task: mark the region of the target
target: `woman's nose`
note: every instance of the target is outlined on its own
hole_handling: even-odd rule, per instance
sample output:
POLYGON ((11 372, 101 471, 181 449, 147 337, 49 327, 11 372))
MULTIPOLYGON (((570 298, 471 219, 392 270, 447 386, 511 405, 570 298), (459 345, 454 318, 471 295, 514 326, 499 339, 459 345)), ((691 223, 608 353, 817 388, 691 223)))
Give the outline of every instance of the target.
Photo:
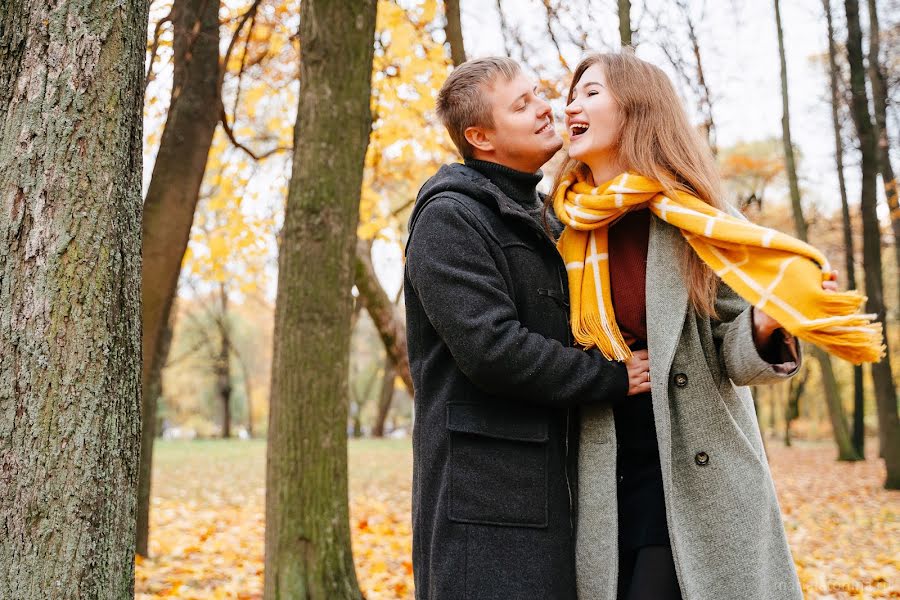
POLYGON ((581 111, 581 107, 574 102, 569 104, 565 107, 565 111, 567 115, 572 115, 576 114, 581 111))

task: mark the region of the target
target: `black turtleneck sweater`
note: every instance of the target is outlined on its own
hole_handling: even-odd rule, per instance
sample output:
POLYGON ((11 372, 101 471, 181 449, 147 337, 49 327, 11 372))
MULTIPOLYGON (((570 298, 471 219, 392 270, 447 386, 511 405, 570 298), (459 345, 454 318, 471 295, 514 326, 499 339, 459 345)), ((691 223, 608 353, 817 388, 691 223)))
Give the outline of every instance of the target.
POLYGON ((477 171, 486 177, 500 189, 509 198, 519 204, 534 218, 535 222, 541 225, 541 214, 543 206, 537 191, 537 185, 544 177, 540 170, 533 173, 519 171, 497 163, 475 159, 465 159, 465 165, 477 171))

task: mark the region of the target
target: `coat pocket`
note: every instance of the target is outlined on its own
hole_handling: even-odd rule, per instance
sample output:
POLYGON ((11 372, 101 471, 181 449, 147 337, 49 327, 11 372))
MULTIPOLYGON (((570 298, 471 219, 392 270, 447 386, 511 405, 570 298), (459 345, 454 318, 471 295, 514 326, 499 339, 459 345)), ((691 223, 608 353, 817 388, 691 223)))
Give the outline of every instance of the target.
POLYGON ((539 411, 519 408, 513 413, 510 406, 498 406, 470 403, 449 403, 447 409, 447 427, 449 431, 449 519, 454 522, 507 526, 546 527, 548 522, 548 468, 549 432, 547 419, 539 411))

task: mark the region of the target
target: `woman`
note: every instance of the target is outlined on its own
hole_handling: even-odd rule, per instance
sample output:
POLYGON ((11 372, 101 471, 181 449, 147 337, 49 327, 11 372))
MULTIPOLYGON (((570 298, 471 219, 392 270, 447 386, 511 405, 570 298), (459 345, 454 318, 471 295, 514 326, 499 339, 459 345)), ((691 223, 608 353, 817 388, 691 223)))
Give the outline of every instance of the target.
POLYGON ((799 335, 858 362, 880 355, 880 331, 867 315, 853 315, 863 299, 856 294, 835 292, 834 274, 823 257, 808 245, 725 214, 714 163, 708 148, 692 128, 669 79, 657 68, 625 52, 589 56, 576 69, 565 114, 572 144, 549 203, 566 227, 558 244, 568 269, 573 333, 584 347, 598 347, 607 357, 625 361, 639 348, 648 348, 650 392, 607 407, 582 411, 576 555, 579 597, 589 599, 789 600, 802 598, 748 387, 782 380, 795 374, 800 361, 795 338, 782 330, 779 321, 799 335), (750 306, 746 298, 780 320, 750 306))

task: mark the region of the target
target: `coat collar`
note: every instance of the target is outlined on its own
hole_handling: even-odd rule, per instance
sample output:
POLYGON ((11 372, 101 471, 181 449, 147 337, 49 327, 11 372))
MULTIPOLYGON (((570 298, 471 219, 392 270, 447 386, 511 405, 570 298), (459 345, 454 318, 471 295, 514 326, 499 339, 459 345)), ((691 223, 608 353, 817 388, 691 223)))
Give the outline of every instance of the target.
MULTIPOLYGON (((472 198, 484 204, 496 206, 499 213, 503 218, 519 221, 537 233, 540 237, 548 239, 551 243, 555 244, 555 240, 551 239, 535 220, 523 207, 520 203, 512 199, 486 176, 478 171, 466 165, 452 165, 457 168, 457 174, 467 178, 470 182, 478 187, 482 193, 478 194, 472 194, 472 198)), ((547 195, 537 191, 537 199, 542 203, 547 195)))
MULTIPOLYGON (((538 224, 519 203, 510 198, 486 176, 471 167, 458 163, 441 166, 438 172, 425 183, 420 190, 409 221, 409 230, 411 234, 419 214, 430 201, 444 193, 456 193, 493 208, 504 218, 521 221, 534 230, 546 236, 538 224)), ((538 199, 543 201, 544 195, 538 192, 538 199)))

